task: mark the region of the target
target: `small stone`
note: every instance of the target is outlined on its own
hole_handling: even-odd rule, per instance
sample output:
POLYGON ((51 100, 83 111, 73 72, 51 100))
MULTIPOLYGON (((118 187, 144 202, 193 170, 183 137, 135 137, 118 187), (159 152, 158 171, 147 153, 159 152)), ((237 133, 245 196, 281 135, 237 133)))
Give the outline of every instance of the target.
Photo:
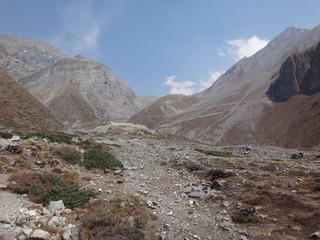
POLYGON ((0 217, 0 223, 9 224, 11 224, 11 221, 7 215, 3 215, 1 216, 0 217))
POLYGON ((121 169, 117 169, 113 171, 115 175, 120 175, 122 171, 121 169))
POLYGON ((17 141, 15 142, 20 141, 20 136, 15 135, 11 137, 13 138, 9 139, 12 141, 17 141))
POLYGON ((222 179, 223 180, 216 180, 212 183, 211 187, 212 189, 216 189, 218 190, 224 187, 228 184, 226 180, 222 179))
POLYGON ((23 232, 25 236, 30 237, 33 231, 32 229, 25 225, 24 225, 22 229, 23 232))
POLYGON ((316 239, 320 238, 320 231, 318 231, 313 233, 308 237, 311 238, 316 239))
POLYGON ((26 212, 27 215, 32 216, 36 216, 39 214, 34 210, 30 210, 26 212))
POLYGON ((39 229, 37 229, 32 233, 31 238, 32 239, 47 240, 51 239, 50 238, 50 233, 46 231, 39 229))
POLYGON ((194 191, 190 193, 189 194, 188 196, 192 198, 204 198, 206 196, 204 192, 200 191, 194 191))
POLYGON ((232 203, 233 202, 227 201, 223 201, 222 204, 222 206, 227 207, 229 207, 232 203))
POLYGON ((171 229, 171 225, 169 224, 164 224, 164 229, 166 230, 170 230, 171 229))

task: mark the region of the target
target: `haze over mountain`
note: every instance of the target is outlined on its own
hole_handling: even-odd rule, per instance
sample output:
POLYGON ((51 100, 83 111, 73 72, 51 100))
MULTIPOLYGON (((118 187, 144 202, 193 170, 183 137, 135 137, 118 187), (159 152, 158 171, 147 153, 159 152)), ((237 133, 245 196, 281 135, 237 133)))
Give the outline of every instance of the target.
POLYGON ((142 109, 155 100, 153 97, 139 97, 126 85, 125 81, 114 76, 109 68, 97 62, 81 56, 77 56, 74 58, 65 58, 57 62, 51 67, 47 67, 29 76, 20 79, 19 82, 36 97, 62 122, 66 125, 75 127, 79 125, 84 126, 92 126, 101 124, 105 121, 124 121, 134 114, 142 109))
POLYGON ((0 33, 0 64, 13 78, 17 80, 31 93, 37 98, 62 122, 66 125, 75 127, 80 126, 84 127, 97 125, 107 121, 125 121, 134 114, 141 110, 155 101, 158 97, 144 96, 136 96, 132 89, 128 87, 125 81, 114 76, 109 68, 101 64, 87 58, 79 56, 74 58, 70 58, 57 49, 48 44, 41 41, 29 39, 21 39, 16 37, 6 36, 0 33))
MULTIPOLYGON (((163 101, 159 100, 142 112, 135 115, 129 121, 131 122, 145 124, 169 133, 178 135, 210 144, 277 144, 290 147, 307 147, 320 145, 320 138, 312 136, 319 136, 318 131, 311 131, 305 132, 306 126, 319 126, 319 117, 316 117, 320 110, 312 106, 316 105, 320 95, 315 94, 304 99, 303 96, 297 95, 290 101, 286 102, 281 105, 268 99, 267 91, 272 83, 282 76, 280 72, 295 71, 295 69, 280 70, 287 58, 295 53, 303 51, 317 44, 320 39, 320 25, 311 30, 289 28, 280 34, 264 48, 249 58, 243 58, 233 66, 224 74, 208 89, 198 94, 185 98, 185 102, 191 98, 193 103, 181 111, 166 118, 163 111, 156 111, 163 101), (294 134, 290 134, 292 125, 301 123, 303 117, 293 117, 301 110, 305 117, 311 115, 315 119, 303 123, 304 127, 297 127, 294 134), (167 121, 156 121, 158 115, 167 121), (306 142, 306 138, 315 140, 306 142), (146 110, 153 113, 148 114, 146 110)), ((306 70, 312 67, 312 59, 303 62, 306 70)), ((170 108, 175 102, 166 102, 160 109, 170 108)), ((317 74, 313 74, 314 79, 311 85, 319 85, 319 78, 316 78, 317 74)), ((279 84, 275 83, 273 88, 277 88, 279 84)), ((294 81, 290 77, 287 82, 294 81)), ((301 68, 301 72, 306 71, 301 68)))
POLYGON ((62 128, 62 126, 44 106, 34 97, 26 90, 22 87, 2 69, 0 67, 0 106, 1 104, 0 113, 0 128, 7 129, 33 129, 43 130, 48 129, 53 130, 62 128))

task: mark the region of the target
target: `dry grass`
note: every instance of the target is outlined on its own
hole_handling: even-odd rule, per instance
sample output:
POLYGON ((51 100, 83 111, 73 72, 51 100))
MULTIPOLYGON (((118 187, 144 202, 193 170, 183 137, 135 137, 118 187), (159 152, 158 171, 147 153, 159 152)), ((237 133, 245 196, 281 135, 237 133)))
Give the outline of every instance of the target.
POLYGON ((155 216, 147 208, 145 202, 137 197, 130 196, 116 199, 110 201, 100 200, 95 201, 86 205, 86 210, 81 219, 82 223, 81 232, 81 239, 86 240, 102 240, 106 239, 119 240, 150 240, 155 239, 155 216))

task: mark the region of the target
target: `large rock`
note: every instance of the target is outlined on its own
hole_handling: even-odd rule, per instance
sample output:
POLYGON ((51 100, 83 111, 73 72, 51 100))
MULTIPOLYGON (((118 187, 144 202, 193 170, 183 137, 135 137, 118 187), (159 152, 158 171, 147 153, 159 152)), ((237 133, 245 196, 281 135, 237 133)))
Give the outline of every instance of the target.
POLYGON ((31 239, 44 240, 49 240, 51 235, 50 234, 49 232, 39 229, 37 229, 32 233, 31 238, 31 239))
POLYGON ((280 73, 278 78, 270 87, 267 93, 270 100, 277 102, 283 102, 288 100, 292 97, 297 94, 302 94, 311 95, 315 93, 320 91, 320 42, 319 44, 309 49, 304 52, 291 55, 281 66, 280 73))
POLYGON ((65 208, 64 204, 62 200, 57 200, 59 201, 50 201, 48 208, 49 211, 53 214, 57 214, 62 213, 65 209, 65 208))

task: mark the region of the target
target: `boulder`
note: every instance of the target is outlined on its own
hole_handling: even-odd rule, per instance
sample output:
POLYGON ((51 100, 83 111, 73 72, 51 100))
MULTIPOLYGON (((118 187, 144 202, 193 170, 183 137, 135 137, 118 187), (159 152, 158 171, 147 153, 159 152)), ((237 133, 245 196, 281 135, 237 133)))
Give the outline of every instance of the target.
POLYGON ((48 209, 52 214, 56 214, 61 213, 65 210, 65 208, 64 204, 62 200, 57 200, 59 201, 50 201, 48 208, 48 209))
POLYGON ((222 179, 223 180, 216 180, 212 183, 211 187, 212 189, 216 189, 218 190, 223 188, 228 185, 227 181, 222 179))
POLYGON ((50 233, 46 231, 39 229, 37 229, 32 233, 31 238, 31 239, 44 240, 49 240, 50 238, 50 233))

